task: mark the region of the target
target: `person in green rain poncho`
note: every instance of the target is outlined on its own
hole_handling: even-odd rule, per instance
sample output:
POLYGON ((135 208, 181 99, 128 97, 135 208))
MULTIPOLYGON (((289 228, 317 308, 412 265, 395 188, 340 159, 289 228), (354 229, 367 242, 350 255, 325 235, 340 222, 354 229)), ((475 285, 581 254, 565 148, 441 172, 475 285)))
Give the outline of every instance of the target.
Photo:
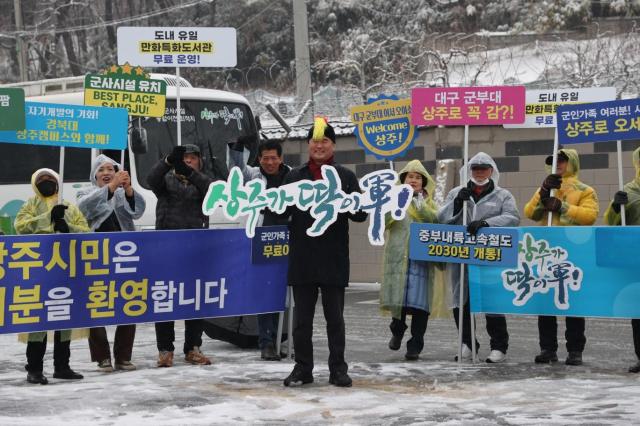
POLYGON ((395 221, 389 214, 386 218, 386 230, 383 266, 383 276, 380 293, 380 305, 383 312, 391 313, 392 319, 390 326, 392 334, 389 344, 391 351, 400 349, 403 336, 407 327, 406 316, 411 315, 411 337, 407 342, 406 360, 417 360, 424 346, 424 336, 432 306, 436 300, 442 301, 443 289, 442 280, 436 280, 436 263, 410 260, 408 255, 409 245, 410 225, 415 222, 420 223, 436 223, 438 207, 432 199, 436 184, 419 160, 412 160, 400 171, 398 183, 409 184, 414 191, 412 201, 409 206, 404 219, 395 221))
MULTIPOLYGON (((640 147, 632 153, 632 159, 636 172, 635 178, 624 185, 623 191, 616 192, 613 199, 604 214, 604 221, 609 225, 621 225, 621 206, 624 205, 625 211, 625 219, 626 225, 640 225, 640 147)), ((633 338, 635 353, 638 359, 635 364, 629 367, 628 371, 632 373, 640 373, 640 319, 636 319, 631 320, 632 326, 633 338)))
MULTIPOLYGON (((58 203, 58 190, 60 183, 59 175, 51 169, 42 168, 32 174, 31 182, 35 195, 25 202, 16 216, 15 225, 16 233, 22 234, 84 233, 90 230, 86 220, 78 208, 68 202, 58 203)), ((26 356, 27 382, 37 384, 48 384, 48 379, 43 373, 43 361, 46 349, 47 339, 47 332, 28 333, 26 356)), ((59 330, 54 332, 54 378, 63 379, 83 379, 82 375, 75 372, 69 367, 71 330, 59 330)), ((79 338, 84 336, 77 335, 72 338, 79 338)), ((20 336, 20 340, 24 340, 24 336, 20 336)))

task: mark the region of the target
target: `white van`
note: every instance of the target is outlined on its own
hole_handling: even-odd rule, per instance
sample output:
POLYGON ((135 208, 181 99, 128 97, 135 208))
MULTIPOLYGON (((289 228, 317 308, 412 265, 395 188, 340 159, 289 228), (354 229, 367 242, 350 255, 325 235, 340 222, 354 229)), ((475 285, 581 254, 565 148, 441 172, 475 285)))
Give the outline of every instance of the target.
MULTIPOLYGON (((253 160, 257 154, 258 130, 256 121, 249 103, 243 96, 230 92, 200 88, 193 88, 187 80, 180 78, 182 144, 195 144, 199 146, 205 162, 205 172, 215 178, 226 178, 227 170, 226 161, 227 143, 241 136, 256 135, 251 145, 246 147, 250 150, 249 161, 253 160)), ((167 97, 165 115, 160 118, 132 118, 130 129, 140 125, 146 129, 147 137, 146 151, 130 141, 125 157, 125 168, 130 172, 134 189, 144 195, 147 205, 145 214, 135 222, 139 229, 153 229, 155 225, 155 214, 156 198, 146 182, 147 173, 157 161, 170 153, 177 142, 176 133, 176 76, 163 74, 151 74, 151 78, 167 81, 167 97)), ((35 170, 44 167, 59 170, 59 147, 27 145, 0 143, 0 217, 9 215, 13 219, 23 202, 34 194, 30 185, 30 177, 35 170)), ((82 105, 84 101, 83 85, 84 76, 13 84, 4 87, 24 87, 26 101, 82 105)), ((75 203, 78 190, 90 184, 89 177, 92 159, 102 152, 119 162, 122 151, 88 149, 84 148, 65 148, 64 199, 75 203)), ((222 214, 210 216, 210 227, 222 227, 239 226, 223 219, 222 214)))

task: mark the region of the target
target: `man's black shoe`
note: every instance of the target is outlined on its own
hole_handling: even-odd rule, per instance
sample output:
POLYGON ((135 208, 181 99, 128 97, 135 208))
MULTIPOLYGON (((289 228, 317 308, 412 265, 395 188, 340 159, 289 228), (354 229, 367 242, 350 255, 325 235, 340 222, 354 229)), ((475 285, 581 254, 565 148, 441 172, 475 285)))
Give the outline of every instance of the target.
POLYGON ((540 354, 535 357, 535 363, 540 363, 538 364, 556 362, 558 361, 557 353, 555 351, 547 350, 542 350, 540 354))
POLYGON ((352 380, 346 372, 340 372, 330 373, 329 383, 336 386, 341 387, 352 387, 352 380))
POLYGON ((28 372, 27 377, 27 381, 30 383, 35 384, 39 384, 44 385, 48 384, 48 380, 46 376, 44 376, 42 372, 28 372))
POLYGON ((635 364, 629 367, 628 372, 633 373, 639 373, 640 371, 640 360, 638 360, 635 364))
POLYGON ((55 371, 53 375, 54 378, 59 379, 70 380, 74 380, 83 379, 83 375, 77 373, 68 367, 67 369, 63 370, 55 371))
POLYGON ((419 352, 413 349, 407 349, 407 351, 405 355, 405 359, 409 361, 414 361, 419 359, 419 352))
POLYGON ((288 377, 284 380, 283 384, 287 387, 292 386, 298 386, 306 384, 313 383, 314 379, 311 373, 305 372, 297 365, 296 365, 293 370, 288 377))
POLYGON ((578 366, 583 364, 582 357, 582 353, 580 352, 569 352, 565 361, 565 365, 578 366))
POLYGON ((262 348, 261 353, 261 359, 271 361, 280 361, 280 357, 277 353, 273 343, 269 343, 264 347, 262 348))
POLYGON ((401 344, 402 340, 402 336, 400 335, 392 335, 392 336, 388 344, 389 349, 396 351, 400 349, 401 344))

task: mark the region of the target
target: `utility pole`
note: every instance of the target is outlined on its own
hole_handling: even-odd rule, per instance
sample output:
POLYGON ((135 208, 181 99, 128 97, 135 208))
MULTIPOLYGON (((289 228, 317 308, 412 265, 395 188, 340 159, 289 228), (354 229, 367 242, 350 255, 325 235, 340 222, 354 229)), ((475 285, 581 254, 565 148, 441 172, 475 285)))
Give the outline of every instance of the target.
POLYGON ((20 0, 14 0, 15 26, 16 24, 16 40, 17 56, 19 65, 20 79, 22 81, 28 81, 27 57, 27 53, 26 51, 22 33, 23 29, 23 18, 20 4, 20 0))
MULTIPOLYGON (((310 112, 312 117, 314 112, 312 91, 308 31, 306 0, 292 0, 293 6, 294 35, 295 49, 296 95, 300 108, 305 108, 310 112), (310 102, 311 109, 308 108, 310 102)), ((304 114, 303 121, 312 121, 307 119, 309 114, 304 114)))

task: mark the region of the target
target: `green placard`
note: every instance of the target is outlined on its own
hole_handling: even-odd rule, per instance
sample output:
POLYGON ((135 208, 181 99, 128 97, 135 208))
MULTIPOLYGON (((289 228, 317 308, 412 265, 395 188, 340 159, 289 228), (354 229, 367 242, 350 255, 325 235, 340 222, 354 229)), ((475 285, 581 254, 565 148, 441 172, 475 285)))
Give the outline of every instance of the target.
POLYGON ((9 130, 25 130, 25 99, 24 90, 20 88, 0 88, 0 131, 9 130))

